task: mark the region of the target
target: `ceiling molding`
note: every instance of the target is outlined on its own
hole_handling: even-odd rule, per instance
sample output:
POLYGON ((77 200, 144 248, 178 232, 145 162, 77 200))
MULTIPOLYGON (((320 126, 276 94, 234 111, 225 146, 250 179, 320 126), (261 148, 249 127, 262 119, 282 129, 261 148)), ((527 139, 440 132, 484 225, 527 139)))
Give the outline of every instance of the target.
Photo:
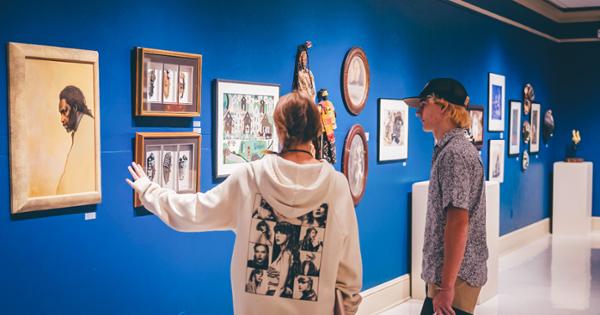
POLYGON ((571 0, 567 3, 563 2, 565 0, 541 0, 546 2, 563 12, 586 11, 600 10, 600 1, 596 0, 583 0, 575 1, 571 0))
MULTIPOLYGON (((564 43, 587 42, 600 42, 600 38, 570 38, 560 39, 540 31, 516 21, 505 17, 462 0, 447 0, 450 2, 476 12, 482 14, 506 24, 516 27, 536 35, 552 41, 558 43, 564 43)), ((517 0, 513 0, 514 2, 519 1, 517 0)))
POLYGON ((600 9, 592 10, 562 10, 557 7, 556 6, 545 1, 533 0, 514 0, 512 1, 540 14, 556 22, 561 23, 593 22, 597 22, 600 21, 600 9))

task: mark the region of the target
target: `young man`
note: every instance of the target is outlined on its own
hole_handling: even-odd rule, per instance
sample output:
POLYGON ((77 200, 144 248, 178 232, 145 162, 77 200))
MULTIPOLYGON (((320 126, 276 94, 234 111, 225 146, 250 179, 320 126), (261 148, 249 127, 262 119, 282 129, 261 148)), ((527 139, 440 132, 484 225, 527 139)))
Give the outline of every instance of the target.
POLYGON ((422 122, 424 130, 433 133, 436 141, 432 161, 423 252, 423 271, 421 277, 427 284, 427 296, 420 314, 452 315, 473 313, 481 288, 487 282, 487 266, 488 251, 486 243, 485 191, 483 165, 477 150, 465 137, 465 129, 471 124, 467 109, 469 98, 465 89, 457 80, 445 78, 430 80, 418 96, 404 100, 408 105, 417 108, 417 115, 422 122))

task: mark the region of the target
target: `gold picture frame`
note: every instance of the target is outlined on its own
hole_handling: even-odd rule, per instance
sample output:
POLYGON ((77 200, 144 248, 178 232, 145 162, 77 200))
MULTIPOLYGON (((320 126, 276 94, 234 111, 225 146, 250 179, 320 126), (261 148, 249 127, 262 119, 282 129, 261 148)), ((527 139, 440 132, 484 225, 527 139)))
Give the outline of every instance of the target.
POLYGON ((99 54, 95 51, 17 43, 10 42, 8 46, 9 72, 9 112, 11 191, 11 212, 14 214, 26 212, 101 203, 100 132, 99 71, 99 54))
POLYGON ((136 50, 136 100, 135 111, 137 116, 200 117, 201 101, 202 55, 139 47, 136 50))

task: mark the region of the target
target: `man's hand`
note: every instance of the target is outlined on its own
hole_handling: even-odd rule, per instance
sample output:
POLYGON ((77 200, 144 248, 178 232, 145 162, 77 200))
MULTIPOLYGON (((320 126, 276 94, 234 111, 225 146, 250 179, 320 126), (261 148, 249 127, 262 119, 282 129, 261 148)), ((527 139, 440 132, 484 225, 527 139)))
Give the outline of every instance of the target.
POLYGON ((452 307, 452 303, 455 295, 454 288, 450 289, 443 289, 439 291, 433 299, 433 305, 434 311, 436 315, 456 315, 452 307))

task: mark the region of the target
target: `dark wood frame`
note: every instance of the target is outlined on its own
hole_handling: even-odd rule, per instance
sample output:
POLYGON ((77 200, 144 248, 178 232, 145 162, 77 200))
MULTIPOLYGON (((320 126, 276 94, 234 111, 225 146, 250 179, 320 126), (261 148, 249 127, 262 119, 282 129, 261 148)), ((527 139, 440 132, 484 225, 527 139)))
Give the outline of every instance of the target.
MULTIPOLYGON (((201 91, 202 69, 202 55, 147 48, 138 47, 136 51, 136 101, 135 108, 136 116, 152 116, 175 117, 195 117, 200 116, 201 106, 201 91), (147 54, 159 55, 167 57, 183 58, 195 61, 195 65, 197 70, 194 77, 195 81, 193 85, 195 90, 193 99, 195 102, 195 111, 191 112, 183 111, 149 111, 145 109, 144 96, 144 84, 145 80, 144 63, 144 59, 147 54)), ((188 105, 167 104, 175 107, 188 106, 188 105)))
MULTIPOLYGON (((488 142, 488 165, 487 169, 488 173, 488 181, 491 181, 492 177, 492 174, 490 169, 492 161, 492 155, 491 157, 492 149, 492 142, 495 141, 504 141, 504 145, 506 146, 506 140, 504 139, 489 139, 488 142)), ((502 149, 501 152, 503 160, 502 167, 503 167, 502 172, 502 181, 497 182, 500 184, 504 183, 506 166, 506 159, 504 155, 504 150, 506 149, 502 149)))
POLYGON ((365 192, 367 179, 368 175, 368 146, 364 129, 360 124, 356 124, 351 127, 348 133, 344 144, 343 161, 343 172, 348 180, 349 174, 348 163, 350 150, 350 146, 354 137, 357 136, 361 137, 365 151, 364 168, 365 172, 364 177, 362 190, 360 195, 353 195, 350 190, 355 207, 359 203, 363 196, 365 192))
MULTIPOLYGON (((146 139, 183 139, 187 138, 192 139, 197 139, 198 143, 195 153, 197 156, 196 170, 197 178, 195 182, 196 186, 196 192, 200 191, 201 161, 201 147, 202 137, 199 133, 191 132, 137 132, 135 140, 135 162, 140 165, 145 170, 146 167, 145 162, 145 153, 144 148, 146 139)), ((138 207, 142 206, 141 202, 137 193, 135 193, 134 200, 134 207, 138 207)))
POLYGON ((344 60, 342 72, 341 89, 343 92, 343 99, 346 106, 349 111, 354 115, 358 115, 364 108, 368 98, 370 89, 370 69, 368 61, 365 53, 362 48, 358 47, 352 47, 347 53, 344 60), (359 104, 355 104, 351 101, 348 90, 348 73, 351 61, 356 55, 361 58, 365 66, 366 74, 365 82, 366 86, 366 94, 364 100, 359 104))
MULTIPOLYGON (((474 144, 477 149, 481 151, 484 142, 485 136, 485 114, 484 107, 482 106, 473 105, 473 106, 470 105, 466 108, 470 115, 471 110, 472 111, 479 111, 481 112, 482 128, 481 133, 482 131, 482 139, 480 142, 476 141, 473 139, 472 143, 474 144)), ((470 128, 469 128, 469 134, 470 132, 470 128)))
POLYGON ((536 154, 540 152, 540 142, 542 137, 540 135, 542 131, 541 128, 542 120, 542 113, 541 104, 532 102, 531 106, 530 121, 531 130, 530 135, 529 149, 529 153, 534 154, 536 154), (537 138, 536 136, 537 146, 537 150, 533 150, 532 147, 533 137, 534 137, 533 133, 534 117, 533 118, 534 105, 538 105, 539 106, 538 115, 537 128, 536 132, 537 138))
POLYGON ((509 156, 515 157, 520 155, 522 136, 522 126, 521 122, 523 115, 523 104, 519 101, 514 100, 510 100, 508 109, 509 109, 508 113, 509 117, 508 135, 507 154, 509 156), (512 128, 513 124, 512 111, 512 103, 519 103, 520 116, 520 120, 517 129, 518 127, 517 133, 519 134, 518 149, 516 153, 511 153, 510 149, 512 140, 512 128))

